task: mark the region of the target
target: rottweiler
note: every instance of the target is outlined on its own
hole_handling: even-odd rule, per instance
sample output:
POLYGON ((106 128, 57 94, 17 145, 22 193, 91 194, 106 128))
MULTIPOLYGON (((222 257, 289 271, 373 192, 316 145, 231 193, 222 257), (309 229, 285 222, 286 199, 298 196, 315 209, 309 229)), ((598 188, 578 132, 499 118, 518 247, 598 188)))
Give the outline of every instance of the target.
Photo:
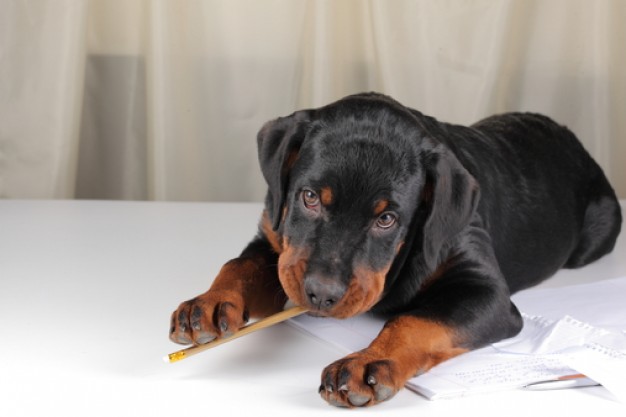
POLYGON ((331 405, 354 407, 374 405, 392 397, 411 378, 452 357, 517 334, 523 325, 520 313, 510 299, 512 293, 543 281, 561 268, 577 268, 594 261, 612 250, 621 228, 621 212, 616 195, 604 174, 571 131, 540 114, 510 113, 493 116, 468 127, 441 122, 375 92, 349 96, 319 109, 302 110, 264 124, 257 137, 260 166, 268 188, 258 234, 238 257, 225 264, 207 292, 181 304, 171 317, 170 340, 183 344, 202 344, 237 331, 251 316, 264 317, 282 310, 287 300, 309 309, 311 315, 344 318, 370 311, 388 318, 380 333, 367 348, 332 363, 322 371, 319 393, 331 405))

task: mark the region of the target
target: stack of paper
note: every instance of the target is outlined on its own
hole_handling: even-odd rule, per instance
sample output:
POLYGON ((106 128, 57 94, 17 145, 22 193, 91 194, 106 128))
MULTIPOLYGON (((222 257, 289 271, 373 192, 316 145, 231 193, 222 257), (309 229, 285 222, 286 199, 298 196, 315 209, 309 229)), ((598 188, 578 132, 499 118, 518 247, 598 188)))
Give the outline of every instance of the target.
MULTIPOLYGON (((430 399, 455 397, 478 393, 523 387, 529 384, 575 374, 583 374, 601 384, 620 400, 626 402, 626 387, 620 379, 626 374, 626 277, 618 279, 555 289, 530 289, 517 294, 512 298, 523 314, 525 327, 517 337, 456 357, 409 381, 406 386, 430 399)), ((361 316, 345 320, 301 316, 290 321, 293 325, 338 347, 347 352, 365 349, 382 328, 383 321, 370 315, 361 316)))

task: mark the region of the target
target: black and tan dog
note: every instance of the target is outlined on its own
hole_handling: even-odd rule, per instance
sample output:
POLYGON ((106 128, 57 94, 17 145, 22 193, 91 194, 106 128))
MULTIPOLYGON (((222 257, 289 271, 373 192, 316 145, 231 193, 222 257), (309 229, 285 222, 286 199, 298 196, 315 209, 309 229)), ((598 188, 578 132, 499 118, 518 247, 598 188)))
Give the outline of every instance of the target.
POLYGON ((263 317, 281 310, 287 299, 310 309, 312 315, 344 318, 371 311, 389 316, 387 324, 369 347, 330 364, 322 373, 321 396, 331 404, 350 407, 376 404, 393 396, 409 378, 459 354, 517 334, 523 324, 518 311, 509 299, 511 293, 542 281, 562 267, 571 268, 588 264, 612 250, 621 227, 621 212, 614 192, 601 170, 570 131, 541 115, 516 113, 494 116, 469 127, 445 124, 402 105, 388 97, 374 93, 351 96, 322 108, 302 111, 268 122, 257 135, 261 168, 269 188, 258 235, 238 257, 225 264, 208 292, 181 304, 172 316, 171 340, 184 344, 201 344, 232 333, 245 324, 249 316, 263 317))

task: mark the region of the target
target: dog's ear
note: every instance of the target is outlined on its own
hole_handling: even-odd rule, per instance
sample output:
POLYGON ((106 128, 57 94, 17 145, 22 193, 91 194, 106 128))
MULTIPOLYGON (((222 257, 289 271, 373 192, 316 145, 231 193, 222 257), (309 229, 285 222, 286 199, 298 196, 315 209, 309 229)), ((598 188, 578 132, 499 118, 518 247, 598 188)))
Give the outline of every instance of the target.
POLYGON ((262 173, 268 185, 268 206, 273 229, 277 230, 280 223, 289 180, 289 174, 298 157, 299 151, 306 134, 311 118, 312 111, 303 110, 286 117, 276 119, 268 122, 262 127, 257 136, 258 155, 262 173))
POLYGON ((478 204, 480 193, 477 181, 464 167, 448 147, 427 138, 424 139, 427 150, 424 155, 424 165, 426 173, 426 181, 421 197, 423 202, 427 207, 428 213, 423 228, 423 254, 426 264, 430 270, 435 270, 439 261, 439 254, 445 243, 459 233, 469 224, 478 204))

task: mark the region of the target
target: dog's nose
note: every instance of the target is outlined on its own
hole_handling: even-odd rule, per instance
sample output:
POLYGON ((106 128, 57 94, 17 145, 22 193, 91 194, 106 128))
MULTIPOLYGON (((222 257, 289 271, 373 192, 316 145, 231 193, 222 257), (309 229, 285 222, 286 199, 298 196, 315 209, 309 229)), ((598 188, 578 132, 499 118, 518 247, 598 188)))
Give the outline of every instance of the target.
POLYGON ((311 305, 320 310, 329 310, 342 298, 346 290, 345 285, 339 282, 335 279, 314 275, 310 275, 305 278, 304 285, 304 291, 311 305))

